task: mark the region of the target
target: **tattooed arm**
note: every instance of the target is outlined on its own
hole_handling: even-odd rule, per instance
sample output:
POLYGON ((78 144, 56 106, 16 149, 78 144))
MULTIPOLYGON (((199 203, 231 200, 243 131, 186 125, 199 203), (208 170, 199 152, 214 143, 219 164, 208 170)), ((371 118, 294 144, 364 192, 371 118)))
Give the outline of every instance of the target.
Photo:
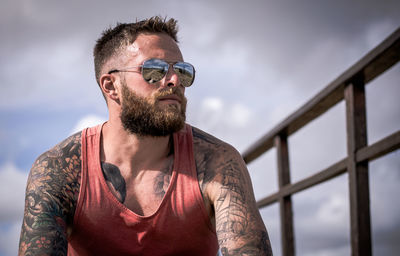
POLYGON ((251 182, 245 163, 239 153, 231 146, 193 127, 194 145, 194 149, 199 181, 206 207, 208 203, 211 217, 215 222, 215 226, 222 255, 272 255, 272 252, 267 232, 256 205, 251 182))
POLYGON ((71 228, 80 184, 81 161, 80 157, 81 149, 80 141, 81 135, 78 133, 70 137, 39 157, 32 166, 27 183, 24 216, 21 232, 19 248, 19 255, 67 255, 67 230, 71 228))

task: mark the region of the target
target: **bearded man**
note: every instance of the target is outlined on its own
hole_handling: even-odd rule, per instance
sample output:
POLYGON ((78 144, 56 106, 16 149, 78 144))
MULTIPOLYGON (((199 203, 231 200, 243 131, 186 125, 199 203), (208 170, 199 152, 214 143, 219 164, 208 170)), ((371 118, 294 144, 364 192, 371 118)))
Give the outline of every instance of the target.
POLYGON ((217 255, 219 249, 223 255, 272 255, 268 234, 255 203, 251 182, 247 169, 239 153, 230 145, 200 130, 185 123, 186 102, 185 89, 193 84, 196 69, 189 63, 185 62, 178 46, 176 20, 153 17, 136 23, 119 24, 115 27, 104 31, 94 47, 94 57, 96 78, 108 106, 109 120, 103 124, 86 129, 68 138, 38 158, 33 165, 28 180, 26 193, 25 210, 20 240, 19 255, 217 255))

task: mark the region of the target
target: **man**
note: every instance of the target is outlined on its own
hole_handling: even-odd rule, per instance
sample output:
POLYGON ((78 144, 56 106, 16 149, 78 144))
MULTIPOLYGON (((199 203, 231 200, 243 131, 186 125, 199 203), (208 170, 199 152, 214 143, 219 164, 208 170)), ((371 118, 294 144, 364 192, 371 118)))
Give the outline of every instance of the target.
POLYGON ((177 28, 175 19, 163 20, 157 16, 149 19, 130 24, 120 24, 103 32, 94 49, 96 79, 106 100, 109 111, 109 119, 106 123, 85 130, 70 137, 39 157, 31 169, 26 192, 25 211, 20 240, 19 255, 217 255, 218 247, 223 255, 272 255, 266 229, 256 206, 248 171, 239 153, 231 146, 200 130, 185 123, 186 99, 184 95, 185 89, 193 83, 195 71, 192 65, 184 61, 177 43, 177 28))

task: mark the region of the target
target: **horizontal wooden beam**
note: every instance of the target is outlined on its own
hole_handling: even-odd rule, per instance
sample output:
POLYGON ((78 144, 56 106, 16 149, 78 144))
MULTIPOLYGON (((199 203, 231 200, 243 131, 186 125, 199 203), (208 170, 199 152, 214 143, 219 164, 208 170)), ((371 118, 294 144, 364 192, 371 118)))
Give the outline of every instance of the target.
POLYGON ((396 132, 373 144, 369 146, 363 148, 357 151, 356 156, 356 158, 357 162, 361 162, 366 160, 370 161, 380 157, 393 151, 400 148, 400 130, 396 132))
POLYGON ((332 165, 326 169, 315 174, 309 177, 288 186, 285 186, 282 190, 281 194, 284 196, 296 193, 306 189, 324 182, 336 177, 346 172, 346 163, 347 159, 345 158, 336 163, 332 165))
POLYGON ((278 192, 277 192, 257 201, 257 206, 259 209, 270 205, 274 203, 278 202, 278 201, 280 197, 280 193, 278 192))
POLYGON ((282 187, 280 191, 270 195, 258 201, 257 205, 259 208, 267 206, 278 201, 280 197, 284 197, 296 193, 323 182, 342 174, 346 171, 346 165, 347 157, 329 167, 328 168, 317 173, 309 177, 295 183, 288 185, 282 187))
POLYGON ((331 83, 298 110, 285 119, 257 141, 244 152, 242 156, 246 163, 249 163, 274 146, 274 137, 282 133, 289 136, 324 113, 343 99, 345 85, 356 79, 362 78, 366 84, 384 72, 400 60, 400 27, 391 35, 380 44, 331 83))

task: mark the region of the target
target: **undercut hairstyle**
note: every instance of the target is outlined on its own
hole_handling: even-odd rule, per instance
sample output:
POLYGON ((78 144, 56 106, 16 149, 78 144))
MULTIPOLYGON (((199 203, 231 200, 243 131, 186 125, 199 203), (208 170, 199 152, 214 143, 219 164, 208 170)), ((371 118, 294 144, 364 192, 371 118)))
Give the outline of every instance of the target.
POLYGON ((150 18, 132 23, 118 23, 115 27, 104 30, 100 38, 96 42, 93 53, 94 57, 95 73, 97 83, 101 86, 99 81, 104 64, 111 58, 118 55, 121 51, 134 42, 139 34, 154 33, 165 33, 178 43, 177 36, 178 29, 176 20, 172 18, 168 19, 155 16, 150 18))

